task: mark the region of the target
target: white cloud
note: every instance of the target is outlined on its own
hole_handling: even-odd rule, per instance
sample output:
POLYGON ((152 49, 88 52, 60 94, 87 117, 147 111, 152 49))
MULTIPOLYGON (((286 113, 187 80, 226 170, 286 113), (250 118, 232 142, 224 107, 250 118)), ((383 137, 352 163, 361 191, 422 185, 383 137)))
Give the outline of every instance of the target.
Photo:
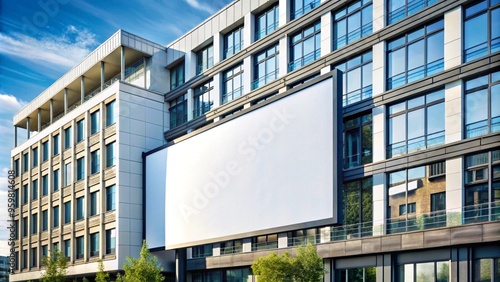
POLYGON ((0 109, 0 117, 5 119, 4 115, 12 115, 16 113, 24 107, 27 103, 27 102, 22 100, 18 100, 15 96, 8 94, 1 94, 0 92, 0 105, 2 105, 0 109))
POLYGON ((201 4, 198 0, 186 0, 187 3, 192 7, 199 10, 204 11, 205 11, 211 14, 215 13, 215 9, 212 7, 208 5, 201 4))
POLYGON ((37 62, 40 64, 48 64, 68 67, 72 67, 79 61, 91 52, 97 44, 95 34, 85 29, 79 29, 74 26, 70 25, 64 33, 60 36, 50 35, 45 35, 39 38, 31 37, 27 35, 18 33, 8 34, 0 33, 0 53, 7 55, 37 62))

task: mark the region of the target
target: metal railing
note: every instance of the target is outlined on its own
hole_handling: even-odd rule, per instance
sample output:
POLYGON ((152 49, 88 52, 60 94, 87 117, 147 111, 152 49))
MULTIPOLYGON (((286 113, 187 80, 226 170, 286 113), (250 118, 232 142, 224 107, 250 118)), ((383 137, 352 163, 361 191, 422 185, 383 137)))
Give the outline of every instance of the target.
POLYGON ((264 242, 252 243, 252 251, 259 251, 264 250, 277 249, 278 247, 278 241, 271 241, 269 242, 264 242))
POLYGON ((321 239, 321 235, 319 234, 315 234, 317 235, 307 235, 295 237, 288 238, 288 245, 289 247, 296 246, 300 246, 309 244, 313 244, 314 245, 320 243, 321 239))
POLYGON ((318 49, 314 51, 305 55, 302 57, 297 59, 292 62, 289 63, 289 70, 292 71, 293 71, 309 63, 314 61, 320 57, 320 53, 321 53, 320 49, 318 49))
POLYGON ((260 87, 264 85, 277 79, 279 71, 278 67, 277 69, 257 79, 252 82, 252 89, 255 89, 260 87))
POLYGON ((239 253, 243 252, 243 246, 241 245, 237 246, 235 246, 221 247, 220 251, 221 255, 228 254, 232 254, 239 253))

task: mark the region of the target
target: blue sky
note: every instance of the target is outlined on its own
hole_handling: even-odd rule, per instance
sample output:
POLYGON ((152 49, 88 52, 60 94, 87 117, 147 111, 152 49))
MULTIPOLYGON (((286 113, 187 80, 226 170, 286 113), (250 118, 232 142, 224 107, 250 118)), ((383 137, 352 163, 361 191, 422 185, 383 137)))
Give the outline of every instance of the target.
POLYGON ((231 2, 231 0, 214 0, 210 1, 196 0, 132 0, 124 1, 112 0, 100 1, 78 0, 0 0, 0 150, 0 255, 8 255, 8 247, 6 243, 8 238, 6 201, 7 197, 7 172, 10 165, 10 151, 13 146, 13 135, 12 116, 26 104, 37 96, 89 53, 119 29, 122 29, 162 45, 166 45, 203 21, 215 12, 231 2))

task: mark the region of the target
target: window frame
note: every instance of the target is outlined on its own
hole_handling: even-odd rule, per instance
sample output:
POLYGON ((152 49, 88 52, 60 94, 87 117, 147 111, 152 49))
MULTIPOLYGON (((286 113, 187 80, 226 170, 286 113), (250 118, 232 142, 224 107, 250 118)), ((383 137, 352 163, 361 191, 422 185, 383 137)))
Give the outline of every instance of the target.
MULTIPOLYGON (((463 47, 462 54, 464 63, 470 62, 490 54, 497 53, 500 49, 500 36, 496 38, 492 38, 492 15, 493 11, 497 12, 497 9, 500 14, 500 3, 497 3, 491 6, 491 0, 485 0, 481 1, 475 1, 472 3, 463 7, 463 19, 462 23, 463 33, 463 37, 462 41, 463 47), (486 34, 486 41, 475 45, 466 49, 467 40, 466 27, 467 21, 475 19, 486 14, 487 27, 486 34), (477 48, 481 46, 481 45, 485 45, 486 50, 482 51, 481 53, 471 57, 472 58, 468 58, 468 50, 477 48), (481 5, 482 3, 486 3, 486 7, 476 11, 469 15, 468 16, 467 9, 477 6, 481 5), (496 50, 492 50, 493 45, 497 45, 496 50)), ((481 29, 474 28, 475 33, 476 32, 481 29)), ((485 47, 483 47, 479 50, 475 50, 474 53, 479 51, 485 47)))
POLYGON ((358 102, 363 101, 372 97, 373 87, 373 79, 374 78, 370 77, 371 82, 369 85, 363 86, 365 81, 369 79, 363 75, 366 67, 371 76, 373 72, 373 55, 371 50, 370 50, 343 62, 336 65, 331 68, 334 69, 339 69, 342 73, 342 79, 343 83, 342 96, 343 107, 354 104, 358 102), (349 82, 348 84, 350 74, 355 74, 353 73, 359 69, 360 75, 360 84, 359 82, 361 88, 348 92, 349 82), (359 63, 355 62, 359 61, 359 63))
POLYGON ((183 94, 169 102, 169 109, 170 125, 170 129, 172 129, 186 123, 188 118, 187 111, 187 94, 183 94))
POLYGON ((275 31, 278 28, 279 24, 279 3, 276 3, 260 13, 255 16, 255 36, 254 40, 256 41, 275 31), (272 13, 274 17, 274 23, 269 24, 269 15, 272 13), (261 27, 260 24, 260 18, 264 18, 265 23, 265 27, 261 27))
POLYGON ((222 90, 220 100, 220 105, 226 104, 242 96, 244 89, 244 82, 243 78, 244 68, 242 63, 233 66, 225 70, 222 74, 222 90), (240 87, 235 88, 235 81, 239 80, 240 87), (232 86, 230 92, 227 86, 230 81, 232 86))
POLYGON ((93 111, 95 112, 90 113, 90 136, 99 133, 100 129, 100 110, 93 111))
POLYGON ((179 87, 185 83, 185 63, 183 59, 181 62, 177 63, 171 67, 169 68, 170 74, 170 91, 171 91, 179 87))
POLYGON ((333 17, 333 50, 339 49, 355 41, 365 37, 373 33, 373 5, 372 0, 360 0, 356 2, 351 3, 343 8, 338 10, 334 12, 333 17), (355 17, 357 13, 360 13, 359 19, 360 23, 360 27, 354 31, 348 32, 349 28, 350 18, 351 20, 355 17), (345 30, 344 36, 338 37, 338 31, 339 23, 344 20, 346 22, 344 26, 345 30), (364 18, 362 14, 366 13, 370 15, 370 18, 367 23, 363 25, 364 18), (360 36, 353 39, 349 41, 349 36, 354 36, 353 34, 357 33, 357 30, 359 30, 360 36), (345 44, 338 44, 339 41, 344 42, 339 39, 345 37, 345 44))
POLYGON ((203 115, 212 109, 214 104, 214 96, 213 98, 214 90, 214 83, 213 79, 211 79, 198 86, 193 89, 193 119, 203 115), (205 97, 207 99, 205 102, 205 97))
POLYGON ((243 49, 244 45, 244 25, 241 25, 224 34, 223 39, 223 47, 224 45, 223 54, 223 59, 225 59, 229 58, 237 53, 243 49), (236 37, 239 35, 239 38, 236 37))
POLYGON ((288 70, 293 71, 298 69, 318 59, 321 55, 321 21, 317 21, 312 24, 304 27, 299 31, 290 36, 289 43, 289 53, 288 70), (313 52, 304 55, 304 44, 309 38, 313 38, 314 50, 313 52), (297 45, 301 45, 301 54, 302 54, 299 58, 295 58, 295 54, 294 50, 297 45), (309 34, 305 33, 311 28, 314 30, 309 34), (300 34, 300 39, 294 40, 294 38, 300 34), (312 60, 309 59, 311 56, 312 60))
POLYGON ((256 89, 269 83, 277 79, 279 75, 279 44, 276 44, 263 50, 253 56, 253 74, 252 89, 256 89), (267 69, 269 68, 268 62, 272 61, 274 59, 274 70, 267 69), (261 64, 264 66, 264 74, 259 73, 261 64), (263 58, 259 60, 259 56, 263 56, 263 58))
POLYGON ((320 4, 320 0, 292 0, 291 2, 290 0, 291 11, 290 16, 291 20, 294 20, 304 15, 318 7, 320 4), (301 1, 301 8, 297 8, 297 1, 301 1), (306 8, 306 6, 309 6, 309 9, 306 8))
POLYGON ((370 128, 371 136, 373 133, 373 120, 372 113, 370 112, 344 121, 344 126, 343 137, 344 141, 343 152, 343 157, 344 169, 348 169, 368 164, 373 162, 373 139, 369 142, 363 138, 364 136, 363 132, 366 127, 370 128), (355 155, 349 155, 348 148, 350 148, 350 143, 347 137, 356 132, 359 139, 354 141, 356 146, 355 151, 359 152, 359 158, 355 155), (367 150, 368 148, 364 147, 364 144, 370 144, 371 148, 367 150))
POLYGON ((76 122, 76 143, 78 143, 84 141, 85 137, 85 119, 82 119, 76 122))
POLYGON ((198 75, 211 68, 214 64, 214 48, 213 43, 210 43, 210 44, 204 47, 198 51, 196 53, 196 75, 198 75))
POLYGON ((393 24, 406 18, 429 6, 430 6, 439 1, 440 0, 416 0, 420 2, 416 4, 418 4, 423 1, 423 5, 420 9, 412 10, 411 9, 412 13, 409 12, 409 6, 416 5, 412 3, 409 2, 417 2, 414 0, 405 0, 405 4, 402 6, 393 11, 391 11, 391 1, 395 1, 394 0, 390 0, 386 3, 387 7, 387 25, 393 24), (393 15, 397 13, 397 17, 393 15))

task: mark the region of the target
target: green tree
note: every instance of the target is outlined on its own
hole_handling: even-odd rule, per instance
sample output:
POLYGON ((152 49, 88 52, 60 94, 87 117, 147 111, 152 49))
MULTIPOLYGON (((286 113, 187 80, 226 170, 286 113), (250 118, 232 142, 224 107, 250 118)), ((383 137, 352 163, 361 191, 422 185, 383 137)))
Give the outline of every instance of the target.
POLYGON ((129 262, 124 264, 124 276, 118 275, 116 282, 160 282, 164 281, 165 277, 161 274, 162 268, 158 266, 157 259, 156 257, 151 255, 148 249, 146 241, 143 241, 139 259, 135 259, 127 256, 126 260, 129 262))
POLYGON ((66 281, 67 265, 67 259, 61 252, 57 250, 52 250, 48 256, 44 256, 42 260, 42 264, 45 268, 45 272, 43 274, 40 279, 41 282, 62 282, 66 281))
POLYGON ((95 282, 108 282, 110 281, 110 277, 109 273, 105 272, 104 269, 104 265, 102 260, 99 260, 98 263, 98 271, 96 274, 95 282))
POLYGON ((252 265, 253 274, 260 276, 258 278, 260 282, 311 282, 322 281, 322 277, 324 273, 322 259, 317 254, 315 246, 308 244, 307 246, 297 248, 297 257, 291 257, 288 252, 280 255, 273 253, 265 257, 258 258, 252 265))

